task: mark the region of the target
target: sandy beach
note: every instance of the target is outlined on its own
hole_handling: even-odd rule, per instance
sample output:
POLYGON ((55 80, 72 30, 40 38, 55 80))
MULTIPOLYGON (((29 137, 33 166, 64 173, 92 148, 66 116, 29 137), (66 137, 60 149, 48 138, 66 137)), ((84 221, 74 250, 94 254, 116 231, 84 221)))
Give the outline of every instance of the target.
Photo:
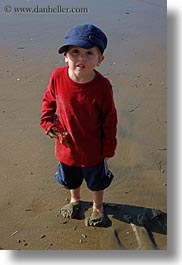
MULTIPOLYGON (((151 250, 167 250, 167 86, 166 29, 167 17, 165 1, 144 0, 128 1, 124 0, 120 1, 114 6, 107 0, 104 7, 95 1, 84 1, 84 7, 89 12, 85 13, 16 13, 13 8, 22 6, 21 1, 10 1, 11 12, 5 12, 6 0, 0 3, 0 111, 0 235, 0 249, 21 250, 151 250), (89 215, 92 206, 91 195, 84 182, 82 189, 82 212, 79 218, 70 220, 62 218, 59 212, 61 207, 69 201, 69 192, 58 185, 54 178, 58 162, 54 157, 54 140, 48 138, 39 125, 42 95, 47 86, 51 72, 57 67, 64 65, 64 58, 57 53, 58 48, 62 44, 64 32, 74 24, 92 23, 103 29, 107 34, 109 41, 108 47, 105 53, 105 60, 98 70, 111 81, 118 114, 118 129, 117 136, 118 144, 115 156, 109 160, 109 165, 115 177, 111 186, 105 192, 105 212, 111 224, 107 227, 86 227, 83 220, 89 215)), ((71 8, 75 7, 75 1, 62 1, 61 6, 71 8)), ((38 6, 33 0, 25 2, 24 7, 38 6)), ((76 6, 81 9, 83 2, 78 0, 76 6)), ((51 5, 49 1, 44 1, 41 7, 51 5)))

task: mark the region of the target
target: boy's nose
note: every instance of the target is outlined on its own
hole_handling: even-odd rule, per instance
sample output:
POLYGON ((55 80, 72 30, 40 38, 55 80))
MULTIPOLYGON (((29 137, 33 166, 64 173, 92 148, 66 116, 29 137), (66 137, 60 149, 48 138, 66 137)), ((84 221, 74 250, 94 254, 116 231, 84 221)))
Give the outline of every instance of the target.
POLYGON ((86 59, 86 55, 82 53, 79 55, 79 59, 83 61, 86 59))

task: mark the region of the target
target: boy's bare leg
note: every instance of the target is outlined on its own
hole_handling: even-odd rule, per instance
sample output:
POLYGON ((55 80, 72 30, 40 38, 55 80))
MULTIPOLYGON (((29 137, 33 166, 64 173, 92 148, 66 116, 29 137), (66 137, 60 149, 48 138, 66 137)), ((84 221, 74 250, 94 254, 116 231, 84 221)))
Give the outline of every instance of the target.
POLYGON ((98 212, 102 212, 103 210, 103 202, 104 190, 99 190, 101 191, 93 191, 93 210, 96 210, 98 212))
POLYGON ((71 196, 70 203, 67 204, 62 207, 60 211, 63 217, 66 218, 74 218, 77 214, 80 208, 80 203, 79 205, 80 197, 80 186, 79 188, 70 190, 70 192, 71 196))
POLYGON ((104 226, 105 224, 104 211, 103 206, 103 202, 104 190, 99 190, 101 191, 94 191, 92 192, 93 196, 93 210, 90 216, 85 219, 85 225, 88 226, 104 226))
POLYGON ((75 202, 79 202, 80 200, 80 187, 75 189, 70 190, 71 196, 71 200, 70 201, 71 203, 75 202))

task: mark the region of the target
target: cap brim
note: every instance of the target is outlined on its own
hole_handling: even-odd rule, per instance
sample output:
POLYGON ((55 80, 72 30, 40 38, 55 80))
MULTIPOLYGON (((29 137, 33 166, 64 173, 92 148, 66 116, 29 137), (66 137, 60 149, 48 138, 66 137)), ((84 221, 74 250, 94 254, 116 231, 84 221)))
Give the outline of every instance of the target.
POLYGON ((75 40, 71 42, 64 45, 59 48, 58 53, 61 54, 65 52, 67 52, 69 46, 76 46, 87 49, 92 48, 96 45, 95 44, 90 42, 81 40, 82 41, 78 40, 75 40))
POLYGON ((65 45, 61 47, 60 47, 58 51, 59 54, 61 54, 67 51, 69 46, 70 45, 65 45))

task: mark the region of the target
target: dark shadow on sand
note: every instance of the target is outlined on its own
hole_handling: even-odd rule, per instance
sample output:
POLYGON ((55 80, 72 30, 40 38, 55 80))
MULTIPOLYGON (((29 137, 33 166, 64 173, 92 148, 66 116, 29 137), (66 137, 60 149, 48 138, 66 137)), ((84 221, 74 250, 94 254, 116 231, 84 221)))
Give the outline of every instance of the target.
MULTIPOLYGON (((146 227, 147 231, 154 232, 167 235, 167 213, 164 212, 158 209, 141 207, 137 206, 127 205, 112 203, 104 203, 104 210, 106 217, 106 218, 110 220, 110 226, 112 225, 112 221, 110 219, 111 217, 118 220, 122 222, 136 224, 134 225, 146 227)), ((82 210, 81 215, 83 219, 84 214, 88 209, 92 207, 92 202, 90 202, 82 201, 81 206, 82 210)))

